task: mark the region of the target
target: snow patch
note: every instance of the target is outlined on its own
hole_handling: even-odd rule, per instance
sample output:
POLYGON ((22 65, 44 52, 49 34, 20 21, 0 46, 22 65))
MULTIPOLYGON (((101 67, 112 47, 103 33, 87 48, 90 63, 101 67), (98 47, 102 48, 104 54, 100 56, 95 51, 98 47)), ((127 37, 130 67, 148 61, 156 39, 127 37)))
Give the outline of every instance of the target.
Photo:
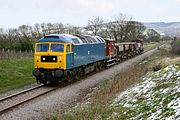
MULTIPOLYGON (((143 78, 143 82, 138 84, 135 86, 123 92, 115 98, 111 105, 111 107, 115 107, 122 106, 133 112, 133 113, 132 117, 130 112, 130 119, 139 119, 144 117, 144 118, 149 120, 156 119, 168 119, 166 120, 180 119, 180 70, 178 70, 178 66, 174 65, 170 65, 165 68, 158 71, 149 73, 143 78)), ((123 114, 128 114, 128 112, 124 110, 123 114)), ((117 113, 112 116, 120 115, 117 113)))

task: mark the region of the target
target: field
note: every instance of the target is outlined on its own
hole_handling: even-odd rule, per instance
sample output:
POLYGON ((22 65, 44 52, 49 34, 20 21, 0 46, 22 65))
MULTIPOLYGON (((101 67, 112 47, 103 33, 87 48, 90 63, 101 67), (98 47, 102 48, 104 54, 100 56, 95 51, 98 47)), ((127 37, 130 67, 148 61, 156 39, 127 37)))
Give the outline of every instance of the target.
POLYGON ((31 83, 35 82, 35 80, 32 75, 31 72, 32 74, 33 63, 33 59, 31 58, 3 58, 1 59, 0 60, 0 92, 4 92, 9 90, 18 88, 31 83))
POLYGON ((144 45, 144 49, 150 49, 154 47, 159 43, 157 42, 145 42, 144 45))
POLYGON ((93 88, 93 92, 89 93, 84 99, 73 108, 68 110, 61 114, 56 114, 47 119, 53 120, 60 119, 60 120, 93 119, 99 120, 106 119, 151 119, 168 119, 166 118, 172 119, 178 117, 180 104, 179 103, 180 94, 179 90, 180 68, 180 56, 173 55, 170 51, 171 47, 169 45, 165 45, 154 55, 148 59, 126 71, 119 74, 108 80, 97 87, 93 88))

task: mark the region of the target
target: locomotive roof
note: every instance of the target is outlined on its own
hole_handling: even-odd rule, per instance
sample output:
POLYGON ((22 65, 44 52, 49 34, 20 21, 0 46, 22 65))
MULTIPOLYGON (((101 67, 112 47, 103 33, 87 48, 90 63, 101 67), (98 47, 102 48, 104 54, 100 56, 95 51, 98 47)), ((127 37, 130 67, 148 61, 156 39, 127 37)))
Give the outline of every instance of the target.
POLYGON ((38 42, 59 42, 68 43, 79 44, 83 44, 98 43, 103 43, 105 42, 103 38, 102 40, 102 38, 98 36, 82 35, 78 35, 62 34, 49 34, 51 35, 47 35, 40 39, 38 42))

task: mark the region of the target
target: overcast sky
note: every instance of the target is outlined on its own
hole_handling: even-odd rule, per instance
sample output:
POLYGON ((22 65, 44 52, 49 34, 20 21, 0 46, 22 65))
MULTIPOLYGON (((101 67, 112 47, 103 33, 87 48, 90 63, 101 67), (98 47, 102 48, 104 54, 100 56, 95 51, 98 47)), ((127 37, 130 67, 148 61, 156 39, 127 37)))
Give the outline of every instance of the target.
POLYGON ((98 15, 106 20, 112 20, 115 15, 121 13, 126 14, 136 20, 144 22, 150 22, 154 21, 161 22, 159 21, 167 22, 180 21, 180 0, 0 0, 0 28, 16 28, 20 25, 24 24, 33 25, 36 23, 49 22, 53 23, 57 22, 61 22, 64 24, 68 23, 79 26, 83 26, 87 25, 89 19, 93 18, 98 15))

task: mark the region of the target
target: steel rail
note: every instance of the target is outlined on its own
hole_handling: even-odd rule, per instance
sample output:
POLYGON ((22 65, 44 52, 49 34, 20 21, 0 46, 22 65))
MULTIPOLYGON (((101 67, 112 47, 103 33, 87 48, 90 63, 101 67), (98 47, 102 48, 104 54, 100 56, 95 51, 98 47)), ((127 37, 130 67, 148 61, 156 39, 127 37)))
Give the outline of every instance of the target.
POLYGON ((8 99, 12 98, 25 93, 42 87, 45 85, 40 85, 33 87, 19 92, 13 94, 2 98, 0 98, 0 102, 1 102, 8 99))
POLYGON ((25 103, 29 103, 28 102, 33 100, 48 93, 53 91, 57 89, 58 87, 54 88, 53 88, 49 90, 39 94, 35 96, 29 98, 21 102, 15 104, 7 107, 0 110, 0 115, 1 115, 8 112, 9 111, 15 108, 16 108, 21 105, 25 103))

